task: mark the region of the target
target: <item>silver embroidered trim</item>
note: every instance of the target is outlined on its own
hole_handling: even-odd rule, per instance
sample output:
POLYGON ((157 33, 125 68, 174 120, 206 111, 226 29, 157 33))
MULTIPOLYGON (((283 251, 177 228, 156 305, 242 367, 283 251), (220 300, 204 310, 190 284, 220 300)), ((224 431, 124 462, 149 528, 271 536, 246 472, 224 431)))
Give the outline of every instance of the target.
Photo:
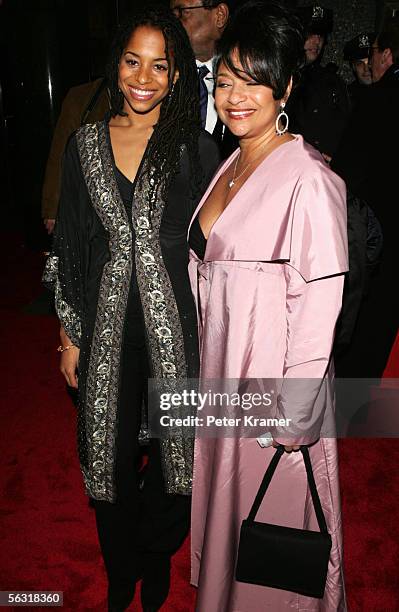
POLYGON ((47 257, 42 277, 42 282, 50 289, 54 290, 55 285, 58 275, 58 269, 59 257, 51 254, 47 257))
POLYGON ((59 261, 59 257, 51 254, 47 259, 42 278, 44 284, 55 292, 55 308, 61 324, 72 343, 79 347, 82 330, 81 322, 79 317, 71 306, 67 302, 64 298, 61 287, 58 269, 59 261))
POLYGON ((104 122, 82 126, 77 133, 78 148, 83 171, 92 203, 104 227, 109 233, 110 261, 105 264, 100 285, 96 318, 88 369, 85 403, 85 416, 88 453, 88 465, 82 467, 88 494, 92 497, 108 501, 114 501, 116 497, 114 473, 115 455, 116 420, 118 400, 120 364, 123 330, 132 271, 132 234, 124 207, 116 185, 104 122))
MULTIPOLYGON (((165 204, 160 198, 150 204, 151 170, 148 166, 148 160, 143 163, 143 178, 137 181, 132 216, 136 236, 135 245, 135 258, 137 278, 141 297, 150 350, 154 378, 163 379, 185 379, 187 375, 183 336, 180 319, 172 286, 162 256, 159 233, 165 204)), ((169 493, 180 494, 190 494, 192 486, 193 450, 193 440, 181 436, 160 440, 162 463, 166 489, 169 493)))
MULTIPOLYGON (((93 205, 110 237, 111 260, 104 266, 100 287, 96 319, 88 370, 85 404, 88 457, 88 465, 82 467, 88 494, 95 498, 114 502, 116 495, 114 477, 116 420, 119 385, 119 375, 123 328, 132 269, 132 234, 124 207, 115 180, 105 124, 101 123, 83 126, 77 133, 78 149, 85 178, 93 205)), ((149 201, 150 173, 145 173, 143 180, 136 181, 139 187, 134 197, 133 222, 136 234, 135 256, 138 282, 149 343, 150 357, 155 377, 173 379, 187 377, 182 330, 172 286, 162 258, 159 235, 164 203, 158 201, 151 216, 149 201)), ((168 493, 190 494, 192 482, 193 441, 180 436, 160 442, 166 489, 168 493)))

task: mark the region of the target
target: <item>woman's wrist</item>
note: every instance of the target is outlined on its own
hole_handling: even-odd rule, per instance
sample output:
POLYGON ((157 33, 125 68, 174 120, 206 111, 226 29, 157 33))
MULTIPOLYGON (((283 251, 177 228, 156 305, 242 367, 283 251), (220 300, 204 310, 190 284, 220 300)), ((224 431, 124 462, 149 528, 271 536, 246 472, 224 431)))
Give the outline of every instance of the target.
POLYGON ((67 350, 69 350, 73 348, 79 349, 69 337, 66 333, 63 327, 61 327, 60 330, 60 338, 61 344, 57 347, 57 351, 61 353, 67 350))
POLYGON ((57 347, 57 352, 59 352, 61 353, 70 349, 74 348, 78 348, 77 346, 71 343, 71 344, 62 345, 62 344, 57 347))
POLYGON ((60 327, 60 339, 61 343, 63 346, 73 344, 72 340, 69 337, 66 333, 63 327, 60 327))

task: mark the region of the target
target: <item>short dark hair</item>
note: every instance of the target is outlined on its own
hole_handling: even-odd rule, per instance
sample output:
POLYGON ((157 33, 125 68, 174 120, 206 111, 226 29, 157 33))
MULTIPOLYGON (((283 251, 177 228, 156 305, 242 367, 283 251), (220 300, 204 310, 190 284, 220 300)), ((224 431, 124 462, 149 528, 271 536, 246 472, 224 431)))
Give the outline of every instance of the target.
POLYGON ((209 9, 217 7, 220 4, 225 3, 227 4, 226 0, 203 0, 204 9, 205 8, 209 9))
POLYGON ((169 71, 170 96, 162 102, 159 120, 155 128, 154 138, 150 142, 148 153, 152 165, 156 171, 152 191, 155 197, 160 191, 165 196, 172 179, 179 167, 182 146, 186 147, 190 163, 193 191, 199 186, 202 171, 199 158, 198 143, 200 128, 200 119, 198 79, 194 56, 187 34, 180 22, 167 7, 152 4, 132 13, 119 28, 113 42, 107 67, 107 76, 109 87, 111 112, 112 116, 125 114, 123 110, 124 98, 118 87, 119 62, 123 52, 132 34, 138 27, 147 26, 157 29, 163 33, 169 66, 169 51, 172 50, 176 68, 179 72, 179 77, 172 88, 173 73, 169 71))
POLYGON ((241 76, 237 66, 233 63, 232 54, 236 50, 243 69, 251 78, 260 84, 270 87, 273 91, 273 97, 277 100, 283 98, 292 76, 296 82, 299 72, 304 63, 304 34, 303 29, 297 17, 278 1, 250 0, 237 10, 222 36, 219 42, 216 63, 216 71, 222 61, 236 76, 241 76))
POLYGON ((398 16, 389 21, 386 25, 383 31, 378 35, 377 40, 378 48, 382 51, 389 48, 392 53, 394 63, 399 63, 399 21, 398 16))
POLYGON ((203 0, 204 9, 205 8, 210 9, 215 8, 219 5, 222 4, 226 4, 229 9, 230 12, 234 7, 235 0, 203 0))

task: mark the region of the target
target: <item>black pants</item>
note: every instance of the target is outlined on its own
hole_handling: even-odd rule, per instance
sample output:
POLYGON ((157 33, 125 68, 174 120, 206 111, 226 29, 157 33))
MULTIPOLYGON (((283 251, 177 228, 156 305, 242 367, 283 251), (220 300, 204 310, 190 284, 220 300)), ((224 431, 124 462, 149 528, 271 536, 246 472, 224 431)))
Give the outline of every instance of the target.
POLYGON ((349 347, 341 354, 335 356, 336 374, 339 377, 366 378, 381 378, 385 368, 398 331, 399 319, 399 300, 392 281, 394 277, 392 260, 385 258, 376 272, 375 276, 371 279, 368 294, 362 303, 353 336, 349 347))
POLYGON ((118 416, 116 455, 116 481, 117 499, 116 503, 93 500, 99 539, 109 583, 116 587, 127 585, 135 579, 142 564, 144 555, 164 553, 171 555, 179 548, 188 532, 190 519, 190 497, 165 494, 159 446, 158 440, 152 440, 148 450, 148 462, 143 471, 142 486, 139 490, 140 475, 139 468, 141 449, 138 443, 138 433, 140 428, 142 403, 147 391, 148 363, 145 347, 138 348, 133 345, 125 345, 122 360, 122 375, 118 416))

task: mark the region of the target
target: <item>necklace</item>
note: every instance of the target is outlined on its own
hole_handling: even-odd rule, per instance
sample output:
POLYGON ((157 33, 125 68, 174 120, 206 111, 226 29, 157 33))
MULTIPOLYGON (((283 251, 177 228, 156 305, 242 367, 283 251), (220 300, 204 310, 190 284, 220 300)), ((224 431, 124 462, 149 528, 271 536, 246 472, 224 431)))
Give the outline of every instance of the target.
MULTIPOLYGON (((261 152, 262 153, 257 156, 247 164, 242 172, 237 176, 236 175, 237 168, 239 160, 241 155, 241 150, 237 157, 235 163, 234 168, 233 175, 232 179, 228 182, 228 185, 229 189, 233 189, 232 188, 235 184, 245 173, 248 169, 261 155, 264 151, 263 147, 261 152)), ((270 143, 265 143, 268 144, 270 143)))
POLYGON ((228 186, 230 190, 233 186, 234 186, 236 181, 245 173, 249 166, 250 166, 251 162, 250 162, 238 176, 236 176, 236 172, 238 163, 241 153, 241 150, 240 152, 236 159, 234 167, 233 176, 231 180, 229 181, 228 186))

